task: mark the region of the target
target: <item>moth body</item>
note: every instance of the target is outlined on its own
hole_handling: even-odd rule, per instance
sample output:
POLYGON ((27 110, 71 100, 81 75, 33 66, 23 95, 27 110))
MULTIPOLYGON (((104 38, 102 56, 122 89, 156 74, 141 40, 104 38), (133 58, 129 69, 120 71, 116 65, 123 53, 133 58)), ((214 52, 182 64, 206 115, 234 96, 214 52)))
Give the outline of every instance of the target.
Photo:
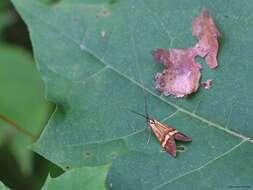
POLYGON ((176 157, 176 145, 175 141, 177 140, 179 141, 188 142, 192 141, 192 138, 187 136, 180 132, 176 130, 176 129, 161 123, 158 121, 154 119, 147 118, 147 122, 152 131, 153 132, 163 148, 165 149, 165 151, 174 157, 176 157))

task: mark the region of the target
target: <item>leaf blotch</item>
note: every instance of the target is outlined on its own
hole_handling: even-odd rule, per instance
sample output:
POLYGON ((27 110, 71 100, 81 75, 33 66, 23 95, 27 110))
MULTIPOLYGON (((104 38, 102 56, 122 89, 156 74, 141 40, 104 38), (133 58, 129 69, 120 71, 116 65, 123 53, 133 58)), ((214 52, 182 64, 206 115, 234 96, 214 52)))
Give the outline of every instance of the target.
POLYGON ((211 16, 209 16, 208 11, 204 10, 199 16, 195 18, 192 24, 192 35, 198 38, 198 41, 195 46, 190 48, 176 49, 165 50, 163 49, 155 49, 153 52, 153 56, 156 62, 160 64, 163 64, 165 68, 162 73, 157 73, 155 79, 155 88, 163 94, 167 96, 172 95, 176 97, 184 97, 192 93, 197 91, 199 87, 199 82, 201 75, 201 67, 194 58, 197 56, 204 58, 209 67, 212 69, 216 68, 218 65, 217 59, 218 47, 218 37, 222 35, 217 28, 211 16))

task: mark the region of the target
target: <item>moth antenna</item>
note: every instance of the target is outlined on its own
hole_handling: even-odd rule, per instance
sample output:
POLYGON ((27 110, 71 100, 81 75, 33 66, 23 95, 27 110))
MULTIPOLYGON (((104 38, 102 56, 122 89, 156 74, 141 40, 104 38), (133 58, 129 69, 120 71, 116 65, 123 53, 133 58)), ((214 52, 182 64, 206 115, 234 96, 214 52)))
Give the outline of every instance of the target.
POLYGON ((147 103, 147 98, 146 94, 144 94, 144 98, 145 110, 146 117, 149 118, 148 110, 147 103))
POLYGON ((147 119, 149 118, 145 115, 136 111, 129 109, 128 108, 129 111, 144 118, 147 119))
POLYGON ((151 136, 151 131, 149 129, 149 138, 148 136, 147 144, 151 143, 150 142, 151 136))
MULTIPOLYGON (((144 104, 145 108, 145 112, 147 120, 147 124, 146 122, 148 128, 149 128, 148 121, 150 117, 149 118, 148 110, 147 101, 147 97, 144 91, 144 102, 145 106, 144 104)), ((151 132, 149 129, 149 136, 147 142, 148 145, 150 142, 151 136, 151 132)))

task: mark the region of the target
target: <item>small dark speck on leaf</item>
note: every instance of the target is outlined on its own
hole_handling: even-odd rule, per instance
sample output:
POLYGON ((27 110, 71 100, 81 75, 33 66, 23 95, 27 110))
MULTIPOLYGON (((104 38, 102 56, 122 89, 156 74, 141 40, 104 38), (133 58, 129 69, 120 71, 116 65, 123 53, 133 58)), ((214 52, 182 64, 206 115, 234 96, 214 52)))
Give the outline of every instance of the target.
POLYGON ((109 11, 105 9, 101 9, 99 13, 97 14, 96 18, 98 19, 102 17, 106 17, 109 16, 109 11))
POLYGON ((65 169, 69 170, 70 168, 70 166, 65 166, 65 169))
POLYGON ((92 157, 92 153, 87 151, 88 152, 84 152, 84 156, 88 158, 92 157))

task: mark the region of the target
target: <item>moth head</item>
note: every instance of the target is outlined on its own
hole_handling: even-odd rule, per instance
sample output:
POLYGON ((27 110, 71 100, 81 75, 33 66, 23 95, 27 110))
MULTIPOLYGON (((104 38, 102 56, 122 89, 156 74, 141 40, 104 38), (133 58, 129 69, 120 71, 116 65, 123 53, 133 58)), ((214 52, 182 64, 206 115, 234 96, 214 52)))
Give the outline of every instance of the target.
POLYGON ((147 122, 151 125, 154 125, 156 123, 154 119, 147 118, 147 122))

